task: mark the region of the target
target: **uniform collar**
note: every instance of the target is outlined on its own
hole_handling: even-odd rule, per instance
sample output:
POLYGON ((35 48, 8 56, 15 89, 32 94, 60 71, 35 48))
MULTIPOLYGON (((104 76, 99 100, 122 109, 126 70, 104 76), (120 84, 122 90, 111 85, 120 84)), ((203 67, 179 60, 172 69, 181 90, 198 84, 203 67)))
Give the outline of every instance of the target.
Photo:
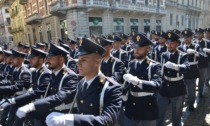
POLYGON ((85 77, 85 81, 88 85, 88 88, 92 82, 99 76, 102 74, 101 71, 91 79, 90 80, 86 80, 86 79, 85 77))
POLYGON ((65 65, 63 65, 62 68, 55 72, 53 70, 53 72, 55 75, 56 77, 60 71, 64 68, 65 68, 65 65))

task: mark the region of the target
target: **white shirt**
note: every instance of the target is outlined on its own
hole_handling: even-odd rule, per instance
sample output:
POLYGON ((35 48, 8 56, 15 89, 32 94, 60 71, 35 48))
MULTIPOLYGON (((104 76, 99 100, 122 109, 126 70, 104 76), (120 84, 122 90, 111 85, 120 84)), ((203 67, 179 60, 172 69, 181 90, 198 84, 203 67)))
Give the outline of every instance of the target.
POLYGON ((55 72, 53 70, 53 72, 55 75, 56 77, 60 71, 66 66, 64 65, 63 64, 62 68, 55 72))
POLYGON ((86 77, 84 82, 87 82, 88 86, 87 85, 87 89, 90 85, 95 79, 97 77, 102 74, 100 70, 100 72, 98 74, 91 79, 90 80, 86 80, 86 77))

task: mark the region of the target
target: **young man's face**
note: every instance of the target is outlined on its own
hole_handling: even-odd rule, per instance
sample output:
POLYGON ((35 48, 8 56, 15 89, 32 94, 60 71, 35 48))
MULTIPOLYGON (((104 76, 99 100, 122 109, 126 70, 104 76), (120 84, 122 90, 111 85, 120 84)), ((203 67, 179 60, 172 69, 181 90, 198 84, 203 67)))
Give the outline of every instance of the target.
POLYGON ((186 44, 190 44, 192 40, 192 37, 186 37, 185 36, 184 41, 186 44))
POLYGON ((41 65, 40 64, 42 61, 43 63, 43 58, 36 56, 32 57, 30 59, 30 66, 36 68, 41 65))
POLYGON ((134 50, 134 57, 139 60, 144 58, 145 57, 146 57, 150 50, 149 46, 145 46, 141 47, 135 47, 134 50))
POLYGON ((198 40, 201 40, 203 38, 203 34, 201 33, 197 33, 196 36, 198 40))
POLYGON ((175 41, 171 42, 167 42, 166 45, 169 52, 175 52, 177 48, 179 45, 179 43, 175 41))
POLYGON ((63 65, 63 59, 62 58, 64 57, 60 56, 48 56, 46 60, 47 65, 48 63, 48 68, 51 69, 55 69, 59 67, 61 65, 63 65))
POLYGON ((164 38, 160 38, 159 40, 159 44, 162 45, 164 45, 166 41, 166 39, 164 38))
POLYGON ((20 57, 13 57, 12 60, 12 64, 14 67, 18 67, 19 66, 23 63, 24 59, 20 57))
POLYGON ((114 49, 119 49, 121 46, 121 42, 119 41, 115 42, 113 42, 112 45, 114 49))
POLYGON ((4 61, 6 64, 10 64, 12 61, 12 60, 11 56, 6 56, 5 58, 4 56, 4 61))
POLYGON ((86 76, 91 74, 94 70, 98 69, 98 67, 99 67, 101 63, 101 59, 100 58, 96 58, 98 57, 97 54, 87 54, 89 55, 79 56, 78 55, 78 60, 77 64, 79 72, 80 75, 82 76, 86 76))

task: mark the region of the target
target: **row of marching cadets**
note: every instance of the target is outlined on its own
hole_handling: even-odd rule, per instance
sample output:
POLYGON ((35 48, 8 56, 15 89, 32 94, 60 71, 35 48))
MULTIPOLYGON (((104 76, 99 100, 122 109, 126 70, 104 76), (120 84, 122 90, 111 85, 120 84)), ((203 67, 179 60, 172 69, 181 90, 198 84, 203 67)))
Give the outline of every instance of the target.
POLYGON ((17 49, 5 50, 0 50, 0 67, 1 72, 0 77, 0 86, 1 98, 0 107, 4 109, 1 118, 1 124, 4 126, 19 126, 23 125, 44 126, 74 126, 113 126, 117 125, 124 126, 130 125, 135 126, 163 126, 165 121, 165 116, 168 104, 172 104, 172 120, 173 126, 177 126, 181 125, 181 119, 184 100, 186 102, 189 111, 193 112, 196 94, 196 79, 199 78, 199 97, 203 99, 203 89, 204 85, 208 85, 209 78, 207 75, 208 69, 210 49, 209 45, 210 29, 203 30, 199 28, 195 34, 190 29, 186 29, 181 32, 176 30, 166 32, 152 32, 151 40, 143 33, 133 32, 129 35, 122 33, 115 33, 110 35, 90 38, 82 37, 78 37, 77 40, 68 39, 65 41, 59 40, 54 43, 50 41, 50 46, 48 49, 48 44, 42 42, 32 45, 19 43, 17 49))

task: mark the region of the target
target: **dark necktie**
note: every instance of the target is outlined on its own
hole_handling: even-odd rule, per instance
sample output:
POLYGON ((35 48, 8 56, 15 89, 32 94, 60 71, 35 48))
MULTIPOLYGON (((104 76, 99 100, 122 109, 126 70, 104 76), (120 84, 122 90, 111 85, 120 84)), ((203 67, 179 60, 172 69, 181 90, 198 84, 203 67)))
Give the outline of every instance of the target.
POLYGON ((85 92, 86 91, 88 87, 88 83, 86 81, 83 85, 83 91, 85 92))

